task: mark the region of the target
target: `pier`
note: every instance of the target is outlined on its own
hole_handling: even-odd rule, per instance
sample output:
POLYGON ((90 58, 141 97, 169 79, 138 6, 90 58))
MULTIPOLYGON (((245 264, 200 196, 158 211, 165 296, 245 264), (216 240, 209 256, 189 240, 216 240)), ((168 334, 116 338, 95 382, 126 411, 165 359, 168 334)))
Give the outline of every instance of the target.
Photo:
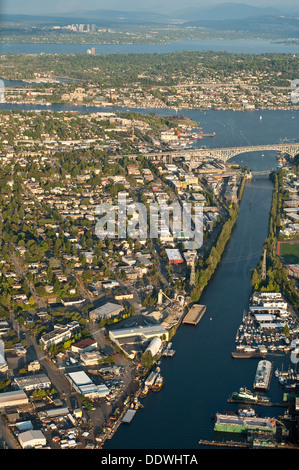
POLYGON ((289 443, 279 443, 275 442, 274 444, 268 443, 264 443, 258 444, 258 442, 249 442, 227 441, 220 441, 210 440, 212 441, 201 439, 199 441, 199 445, 206 446, 218 447, 239 448, 248 448, 246 449, 263 448, 261 447, 267 448, 288 449, 298 450, 298 445, 289 443))
POLYGON ((199 445, 209 446, 218 447, 245 448, 252 448, 252 444, 250 443, 245 442, 229 441, 219 441, 211 440, 213 441, 205 440, 200 440, 199 443, 199 445))
POLYGON ((227 401, 229 403, 243 404, 248 406, 249 404, 252 405, 266 406, 273 407, 288 407, 288 403, 287 402, 279 403, 273 403, 269 401, 264 400, 260 400, 249 402, 251 401, 246 400, 229 398, 227 401))
POLYGON ((183 320, 182 324, 186 324, 197 325, 205 313, 206 311, 206 305, 194 304, 188 312, 183 320))

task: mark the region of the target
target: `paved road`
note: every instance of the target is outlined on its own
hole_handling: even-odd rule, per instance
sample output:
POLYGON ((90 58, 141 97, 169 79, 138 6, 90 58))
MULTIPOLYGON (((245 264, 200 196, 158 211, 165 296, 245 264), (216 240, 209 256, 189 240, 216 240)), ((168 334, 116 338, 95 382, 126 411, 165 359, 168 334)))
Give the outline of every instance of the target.
POLYGON ((2 417, 0 417, 0 446, 6 449, 13 449, 20 448, 20 447, 17 442, 8 429, 6 424, 2 419, 2 417))
POLYGON ((27 344, 32 356, 35 355, 39 362, 46 372, 56 390, 58 391, 60 395, 65 395, 65 398, 67 407, 72 408, 70 397, 74 392, 72 389, 71 385, 65 377, 63 371, 59 370, 47 357, 42 350, 38 345, 35 339, 30 332, 26 332, 25 336, 27 344))
POLYGON ((29 281, 26 275, 26 273, 16 255, 11 252, 10 254, 10 258, 14 266, 15 271, 22 279, 26 281, 30 289, 31 293, 34 298, 36 305, 40 308, 46 308, 47 304, 45 300, 38 295, 35 288, 33 283, 29 281))

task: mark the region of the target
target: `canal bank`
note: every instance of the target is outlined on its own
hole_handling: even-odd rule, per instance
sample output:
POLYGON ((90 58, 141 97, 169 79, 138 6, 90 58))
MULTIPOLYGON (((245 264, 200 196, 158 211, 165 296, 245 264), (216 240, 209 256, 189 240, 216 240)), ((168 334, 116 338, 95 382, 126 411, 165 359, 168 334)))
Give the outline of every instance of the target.
MULTIPOLYGON (((238 327, 244 311, 248 306, 248 301, 251 291, 250 283, 252 271, 261 257, 263 244, 268 232, 269 210, 271 206, 273 183, 265 177, 257 177, 245 184, 238 217, 230 240, 215 273, 199 301, 207 307, 207 313, 196 327, 181 325, 173 339, 173 346, 176 351, 174 358, 162 358, 161 367, 165 382, 165 386, 159 394, 149 394, 143 401, 144 409, 139 410, 130 426, 121 426, 113 438, 103 448, 116 449, 171 449, 198 448, 199 439, 213 440, 217 438, 211 418, 217 411, 221 412, 229 407, 227 401, 231 393, 243 386, 252 389, 258 359, 251 359, 245 362, 231 357, 231 352, 235 339, 235 332, 238 327)), ((281 402, 281 390, 276 381, 272 381, 269 393, 272 402, 281 402)), ((278 408, 267 410, 267 415, 278 416, 284 412, 278 408)), ((281 367, 282 357, 274 358, 275 366, 281 367)), ((265 409, 258 412, 263 416, 265 409)))

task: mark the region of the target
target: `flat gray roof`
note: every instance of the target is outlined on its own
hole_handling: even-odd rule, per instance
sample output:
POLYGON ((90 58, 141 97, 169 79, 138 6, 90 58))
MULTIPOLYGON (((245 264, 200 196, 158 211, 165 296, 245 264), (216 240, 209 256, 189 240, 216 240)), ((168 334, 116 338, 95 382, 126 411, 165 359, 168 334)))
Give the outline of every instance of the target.
POLYGON ((106 317, 104 316, 110 315, 114 312, 116 312, 123 309, 122 305, 110 302, 109 302, 104 305, 95 309, 90 312, 91 315, 94 314, 96 315, 106 317))
POLYGON ((122 422, 125 423, 130 423, 134 417, 136 413, 136 410, 128 410, 122 419, 122 422))

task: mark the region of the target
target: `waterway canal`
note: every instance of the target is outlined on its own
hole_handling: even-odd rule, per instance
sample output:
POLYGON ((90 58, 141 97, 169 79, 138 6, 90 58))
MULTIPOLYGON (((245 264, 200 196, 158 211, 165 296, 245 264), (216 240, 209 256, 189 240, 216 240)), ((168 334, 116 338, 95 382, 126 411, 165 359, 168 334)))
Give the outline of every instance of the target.
MULTIPOLYGON (((241 204, 239 217, 224 256, 213 279, 200 299, 207 307, 206 314, 196 327, 181 325, 173 341, 173 347, 177 353, 171 358, 163 358, 161 364, 162 373, 165 379, 165 386, 159 394, 150 393, 142 402, 146 408, 139 410, 130 426, 121 425, 111 441, 106 441, 105 448, 173 449, 198 448, 198 439, 215 439, 212 417, 217 411, 237 408, 227 403, 228 396, 242 386, 252 389, 253 381, 258 359, 232 359, 231 354, 235 347, 235 337, 236 331, 242 320, 243 310, 247 308, 250 291, 250 276, 260 257, 262 245, 267 235, 268 217, 272 194, 272 184, 268 179, 260 177, 246 184, 241 204)), ((281 393, 273 376, 270 391, 277 401, 281 401, 281 393)), ((267 407, 262 412, 271 413, 277 409, 267 407)), ((281 356, 277 362, 281 366, 281 356)))
MULTIPOLYGON (((256 267, 262 253, 263 242, 267 236, 269 215, 273 186, 269 178, 260 176, 246 183, 240 207, 239 216, 221 262, 212 280, 204 292, 200 302, 207 306, 206 314, 197 326, 181 325, 172 341, 176 354, 171 358, 162 358, 161 365, 162 374, 165 379, 165 386, 159 394, 151 393, 143 400, 144 408, 138 411, 130 425, 121 425, 112 440, 106 442, 104 449, 197 449, 199 439, 240 439, 241 436, 215 433, 212 416, 227 409, 237 409, 237 405, 226 403, 229 395, 243 386, 252 390, 258 359, 233 359, 230 354, 235 348, 235 337, 237 329, 241 322, 244 309, 247 309, 250 292, 251 270, 256 267)), ((273 168, 275 159, 273 153, 263 157, 250 154, 234 159, 241 163, 241 159, 253 169, 266 169, 273 168)), ((270 389, 267 394, 273 403, 282 402, 282 389, 273 373, 270 389)), ((255 410, 262 416, 277 416, 283 414, 284 409, 279 407, 259 407, 255 410)), ((274 368, 288 367, 289 361, 283 356, 267 356, 274 364, 274 368)), ((229 130, 237 122, 228 120, 223 122, 229 130)), ((256 139, 248 138, 253 144, 256 139)), ((246 135, 246 127, 242 127, 246 135)), ((220 115, 216 113, 215 118, 220 115)))

